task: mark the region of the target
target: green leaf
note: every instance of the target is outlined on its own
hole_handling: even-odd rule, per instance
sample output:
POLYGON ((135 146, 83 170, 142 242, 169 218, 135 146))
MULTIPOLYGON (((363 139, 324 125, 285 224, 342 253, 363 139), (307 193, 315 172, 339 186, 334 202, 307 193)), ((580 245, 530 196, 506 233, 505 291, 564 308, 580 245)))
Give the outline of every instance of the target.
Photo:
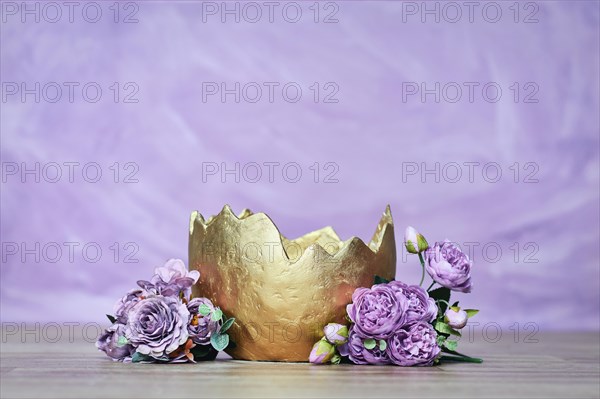
POLYGON ((385 351, 387 347, 387 344, 385 340, 380 340, 379 343, 379 348, 381 351, 385 351))
POLYGON ((444 356, 440 357, 441 360, 445 360, 461 362, 480 363, 484 362, 483 361, 483 360, 479 358, 475 358, 465 355, 454 350, 449 349, 443 346, 442 351, 442 352, 447 353, 454 355, 455 356, 444 356))
POLYGON ((451 327, 447 324, 443 322, 439 321, 436 321, 434 327, 435 330, 441 333, 448 334, 450 334, 451 327))
POLYGON ((458 342, 453 340, 445 340, 443 345, 450 350, 454 351, 457 348, 458 342))
POLYGON ((443 322, 439 321, 437 321, 434 326, 435 330, 439 332, 444 334, 455 335, 460 337, 461 335, 460 331, 455 330, 447 324, 443 322))
POLYGON ((229 342, 229 335, 227 334, 213 334, 210 341, 212 346, 215 350, 220 351, 224 350, 228 346, 229 342))
POLYGON ((211 313, 211 309, 208 305, 204 304, 201 304, 198 309, 198 313, 203 316, 206 316, 210 314, 211 313))
POLYGON ((232 326, 235 321, 235 318, 228 318, 223 324, 219 331, 219 334, 223 334, 224 333, 232 326))
POLYGON ((442 352, 449 353, 453 355, 461 357, 470 358, 470 356, 465 355, 454 350, 450 350, 450 349, 444 347, 443 349, 442 347, 442 352))
POLYGON ((212 312, 212 316, 211 317, 213 321, 217 321, 221 320, 223 316, 223 312, 218 308, 217 308, 212 312))
POLYGON ((376 344, 376 342, 375 340, 370 338, 363 341, 363 346, 367 349, 369 350, 375 348, 376 344))
POLYGON ((197 345, 190 349, 190 353, 192 353, 196 359, 197 356, 198 357, 200 358, 205 356, 213 349, 211 345, 197 345))
POLYGON ((431 297, 435 300, 439 300, 441 299, 447 301, 449 301, 451 292, 448 288, 444 287, 440 287, 435 289, 428 292, 430 297, 431 297))
POLYGON ((454 302, 451 306, 452 307, 458 307, 459 303, 459 301, 454 302))
POLYGON ((114 316, 106 314, 106 316, 109 320, 110 322, 114 324, 116 322, 116 318, 114 316))
POLYGON ((374 277, 374 283, 375 285, 380 284, 386 284, 394 280, 388 280, 380 276, 376 275, 374 277))
POLYGON ((141 362, 144 361, 149 361, 151 362, 155 360, 155 359, 150 356, 144 354, 138 353, 140 352, 135 352, 132 357, 132 362, 135 363, 141 362))
POLYGON ((436 300, 439 309, 441 314, 445 313, 447 307, 447 303, 450 299, 451 291, 445 287, 441 287, 436 289, 429 292, 429 296, 435 300, 436 300))
POLYGON ((120 347, 124 346, 128 344, 128 341, 126 337, 124 336, 119 336, 117 342, 117 346, 120 347))
POLYGON ((437 342, 438 346, 442 347, 444 342, 445 341, 447 337, 443 335, 438 335, 437 340, 437 342))
POLYGON ((336 354, 332 357, 331 362, 333 364, 338 364, 341 362, 341 358, 340 355, 336 354))
POLYGON ((190 351, 194 357, 194 361, 199 361, 214 360, 218 353, 211 345, 195 345, 190 351))
POLYGON ((465 309, 465 313, 466 312, 468 317, 470 318, 476 315, 479 311, 480 310, 474 309, 465 309))

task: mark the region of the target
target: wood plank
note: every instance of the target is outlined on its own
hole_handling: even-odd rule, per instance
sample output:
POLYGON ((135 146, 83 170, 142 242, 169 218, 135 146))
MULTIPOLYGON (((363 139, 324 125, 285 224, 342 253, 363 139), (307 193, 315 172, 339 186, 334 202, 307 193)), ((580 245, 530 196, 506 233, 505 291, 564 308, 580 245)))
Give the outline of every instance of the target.
POLYGON ((3 331, 0 361, 0 397, 5 398, 62 398, 101 397, 119 398, 128 397, 160 398, 217 397, 284 397, 288 398, 309 397, 329 398, 410 397, 426 398, 511 397, 579 397, 600 398, 600 335, 596 333, 539 333, 537 343, 515 343, 512 336, 507 336, 497 343, 485 342, 480 339, 460 344, 464 352, 485 358, 484 364, 449 363, 438 367, 422 368, 341 365, 337 366, 318 366, 300 363, 249 362, 226 359, 198 364, 168 365, 124 364, 111 362, 90 343, 80 339, 71 342, 36 342, 36 336, 6 335, 3 331))

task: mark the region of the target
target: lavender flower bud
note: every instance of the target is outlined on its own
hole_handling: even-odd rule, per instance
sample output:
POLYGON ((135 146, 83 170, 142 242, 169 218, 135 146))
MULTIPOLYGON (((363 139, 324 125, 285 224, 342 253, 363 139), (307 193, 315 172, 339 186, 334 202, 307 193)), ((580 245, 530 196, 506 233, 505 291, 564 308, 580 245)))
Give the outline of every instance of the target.
POLYGON ((467 312, 463 310, 458 307, 451 307, 446 310, 444 315, 444 319, 449 326, 455 329, 462 329, 466 325, 468 320, 468 316, 467 312))
POLYGON ((408 226, 405 231, 404 241, 406 249, 410 253, 416 254, 425 251, 429 246, 424 236, 419 233, 414 227, 408 226))
POLYGON ((343 325, 335 323, 328 323, 324 328, 325 337, 331 344, 338 345, 344 344, 348 338, 348 328, 343 325))
POLYGON ((313 348, 309 356, 309 362, 316 364, 322 364, 327 363, 331 360, 335 353, 335 347, 324 339, 318 340, 318 342, 314 344, 313 348))

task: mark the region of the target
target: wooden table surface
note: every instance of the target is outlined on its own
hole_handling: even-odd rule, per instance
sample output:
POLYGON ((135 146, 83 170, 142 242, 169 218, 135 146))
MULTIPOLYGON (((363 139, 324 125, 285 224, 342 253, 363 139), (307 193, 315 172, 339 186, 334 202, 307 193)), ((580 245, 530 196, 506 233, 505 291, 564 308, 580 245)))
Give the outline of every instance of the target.
POLYGON ((486 342, 481 339, 459 344, 463 352, 484 358, 484 364, 446 364, 442 366, 423 368, 407 368, 380 366, 320 366, 296 363, 249 362, 226 359, 196 364, 171 365, 125 364, 111 362, 90 343, 81 339, 46 342, 33 334, 6 334, 3 328, 0 359, 0 398, 71 398, 98 397, 117 398, 256 397, 377 398, 381 397, 448 398, 485 397, 600 398, 600 335, 596 333, 537 333, 537 343, 514 342, 514 336, 505 334, 499 342, 486 342))

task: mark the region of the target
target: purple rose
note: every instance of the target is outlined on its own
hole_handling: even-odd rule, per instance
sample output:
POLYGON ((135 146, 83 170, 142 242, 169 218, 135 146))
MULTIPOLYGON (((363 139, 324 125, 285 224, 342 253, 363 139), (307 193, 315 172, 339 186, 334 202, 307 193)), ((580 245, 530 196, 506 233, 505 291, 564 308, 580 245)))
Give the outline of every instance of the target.
POLYGON ((385 350, 381 350, 379 342, 376 342, 375 346, 371 349, 365 348, 364 341, 367 339, 361 336, 354 330, 355 324, 350 327, 348 338, 348 342, 338 347, 340 355, 344 356, 348 356, 351 361, 356 364, 371 364, 375 365, 388 364, 391 363, 385 350))
POLYGON ((188 323, 190 314, 185 304, 173 297, 153 296, 137 302, 129 312, 129 318, 126 329, 126 337, 139 353, 159 359, 164 358, 169 354, 174 351, 188 339, 188 323))
POLYGON ((117 323, 115 323, 103 332, 98 339, 95 346, 100 350, 106 353, 107 356, 116 361, 123 361, 130 357, 134 352, 134 348, 128 343, 119 343, 119 338, 125 341, 125 325, 117 323))
POLYGON ((436 244, 425 252, 425 266, 429 274, 435 281, 443 286, 453 290, 467 293, 471 291, 472 286, 470 273, 472 262, 466 254, 462 252, 458 246, 447 240, 443 242, 436 242, 436 244))
POLYGON ((355 324, 355 330, 362 336, 377 339, 386 339, 403 325, 406 319, 406 311, 408 307, 408 300, 403 296, 397 295, 388 284, 378 284, 370 288, 357 288, 352 295, 352 304, 347 305, 347 312, 350 318, 355 324))
POLYGON ((171 259, 166 262, 164 266, 155 269, 155 274, 152 280, 153 283, 162 282, 167 284, 176 283, 180 280, 185 279, 191 280, 193 284, 198 281, 200 274, 197 270, 189 271, 182 260, 178 259, 171 259))
POLYGON ((131 308, 139 301, 144 298, 144 292, 140 289, 132 289, 124 296, 116 302, 113 309, 117 322, 122 324, 126 324, 128 319, 128 313, 131 308))
POLYGON ((193 298, 187 305, 190 315, 188 327, 188 332, 190 337, 194 343, 204 345, 210 343, 210 339, 212 334, 221 328, 221 319, 214 321, 212 318, 212 314, 215 308, 212 302, 207 298, 193 298), (204 316, 199 313, 199 307, 202 305, 206 305, 210 310, 210 314, 204 316))
POLYGON ((433 298, 430 298, 427 292, 422 287, 415 285, 408 285, 400 281, 393 281, 387 284, 399 295, 403 296, 407 299, 408 305, 406 312, 406 322, 407 324, 419 321, 424 321, 431 322, 436 318, 438 309, 433 298))
POLYGON ((388 345, 386 351, 391 361, 395 364, 401 366, 431 366, 441 350, 437 344, 437 334, 431 325, 425 322, 417 322, 404 327, 387 340, 388 345))
POLYGON ((182 293, 185 298, 189 298, 192 285, 196 283, 200 277, 200 273, 196 270, 188 271, 183 261, 179 259, 169 259, 164 266, 156 268, 153 276, 150 281, 142 280, 138 281, 138 285, 145 290, 157 295, 170 296, 178 296, 182 293))

